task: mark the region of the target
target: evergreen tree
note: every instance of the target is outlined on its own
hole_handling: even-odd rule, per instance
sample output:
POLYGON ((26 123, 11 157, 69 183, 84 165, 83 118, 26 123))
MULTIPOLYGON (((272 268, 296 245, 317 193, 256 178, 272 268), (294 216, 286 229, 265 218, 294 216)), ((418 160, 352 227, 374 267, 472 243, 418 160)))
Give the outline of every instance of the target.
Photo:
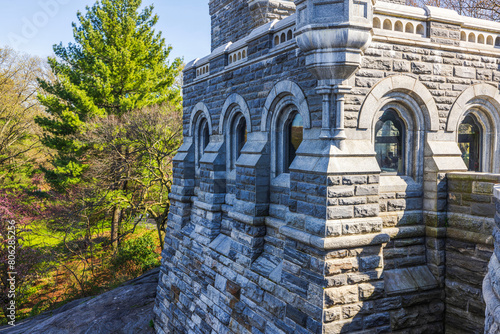
MULTIPOLYGON (((45 171, 48 181, 59 189, 84 182, 93 182, 85 179, 84 174, 91 160, 89 153, 92 144, 82 139, 93 124, 92 120, 98 117, 118 117, 130 111, 167 102, 179 105, 181 97, 179 88, 174 83, 180 72, 182 60, 177 58, 171 63, 167 60, 172 47, 167 47, 161 34, 153 30, 159 16, 153 14, 153 5, 140 10, 142 0, 99 0, 91 8, 87 7, 85 16, 80 11, 77 15, 79 24, 72 23, 75 42, 65 47, 61 44, 53 46, 56 58, 49 58, 48 62, 57 80, 39 80, 40 88, 39 101, 46 109, 46 115, 35 120, 44 130, 42 143, 57 152, 51 161, 53 168, 45 171)), ((121 210, 118 205, 114 208, 112 223, 112 241, 116 243, 119 223, 121 219, 121 210)), ((127 182, 123 180, 120 168, 115 169, 113 190, 120 191, 126 190, 127 182)), ((124 144, 120 149, 127 155, 127 148, 124 144)))

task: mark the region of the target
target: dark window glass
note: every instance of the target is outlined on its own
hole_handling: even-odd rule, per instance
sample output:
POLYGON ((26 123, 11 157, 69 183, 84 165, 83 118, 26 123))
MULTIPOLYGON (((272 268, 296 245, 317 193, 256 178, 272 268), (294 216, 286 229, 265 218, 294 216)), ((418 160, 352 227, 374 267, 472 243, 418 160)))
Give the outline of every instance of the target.
POLYGON ((246 121, 244 117, 241 117, 238 123, 236 130, 236 160, 241 155, 241 151, 247 140, 247 132, 246 121))
POLYGON ((473 116, 468 115, 460 125, 459 130, 458 141, 460 149, 462 153, 462 158, 467 166, 469 171, 480 171, 480 151, 481 133, 480 128, 477 123, 473 116))
POLYGON ((203 154, 205 150, 209 143, 209 128, 207 123, 205 121, 205 124, 203 126, 202 143, 202 147, 201 152, 203 154))
POLYGON ((285 172, 289 172, 289 168, 296 156, 296 152, 298 148, 303 140, 303 120, 300 114, 296 113, 291 119, 287 125, 286 134, 285 150, 286 150, 285 154, 286 158, 284 168, 285 166, 285 172))
POLYGON ((375 150, 378 163, 383 173, 391 173, 404 174, 404 124, 395 111, 391 110, 387 110, 378 121, 376 125, 375 150))

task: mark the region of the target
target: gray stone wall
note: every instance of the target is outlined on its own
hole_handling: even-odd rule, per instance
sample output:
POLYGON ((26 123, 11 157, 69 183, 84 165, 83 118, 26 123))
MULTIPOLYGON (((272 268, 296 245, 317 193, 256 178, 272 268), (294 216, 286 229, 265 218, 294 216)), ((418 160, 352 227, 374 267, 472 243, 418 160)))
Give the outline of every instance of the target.
POLYGON ((448 333, 478 333, 483 331, 484 323, 485 306, 482 296, 482 283, 488 269, 488 264, 493 252, 493 233, 495 210, 495 200, 493 196, 493 187, 500 182, 500 175, 494 175, 471 173, 453 173, 448 175, 448 225, 446 243, 446 329, 448 333))
POLYGON ((252 28, 253 24, 247 0, 211 0, 209 3, 210 14, 211 18, 211 32, 212 39, 211 46, 213 50, 220 46, 232 41, 233 42, 238 40, 246 36, 252 28))
POLYGON ((212 50, 229 42, 236 42, 249 34, 254 29, 273 20, 279 20, 289 16, 295 12, 295 6, 292 0, 210 0, 209 5, 211 20, 211 32, 212 40, 211 44, 212 50))
POLYGON ((362 54, 360 69, 343 84, 353 89, 345 95, 343 112, 347 138, 342 145, 331 139, 319 139, 323 115, 337 114, 341 104, 325 108, 328 97, 318 94, 318 81, 306 68, 308 55, 298 48, 295 39, 274 45, 274 36, 293 26, 290 19, 248 34, 249 21, 242 21, 241 34, 231 21, 238 15, 251 17, 248 6, 238 0, 231 3, 215 0, 211 2, 211 15, 223 15, 213 33, 215 46, 246 35, 236 46, 248 49, 248 59, 229 65, 227 52, 219 50, 200 62, 200 67, 209 63, 210 74, 196 77, 197 63, 188 64, 184 73, 184 143, 174 161, 174 184, 170 195, 171 205, 157 299, 155 327, 158 333, 367 333, 398 332, 438 333, 447 332, 480 331, 483 307, 479 293, 487 259, 491 253, 492 186, 500 177, 487 174, 453 174, 466 168, 455 140, 461 109, 471 100, 495 101, 500 79, 499 62, 495 52, 459 48, 458 24, 429 21, 425 40, 375 35, 362 54), (407 155, 412 158, 405 175, 382 174, 375 159, 373 124, 385 101, 407 115, 407 155), (290 106, 304 117, 304 139, 290 168, 290 173, 275 176, 277 131, 270 124, 280 123, 276 113, 290 106), (229 117, 233 107, 244 113, 249 125, 247 141, 233 169, 228 166, 229 117), (210 122, 210 142, 202 156, 198 151, 196 121, 201 116, 210 122))
POLYGON ((498 282, 500 282, 500 264, 498 260, 499 256, 499 248, 500 240, 499 236, 500 220, 500 186, 495 186, 494 195, 496 206, 495 223, 493 235, 495 245, 494 252, 491 258, 488 268, 488 273, 484 279, 482 293, 483 291, 483 296, 486 306, 486 315, 484 333, 491 334, 500 332, 500 317, 496 311, 500 305, 500 291, 498 282))

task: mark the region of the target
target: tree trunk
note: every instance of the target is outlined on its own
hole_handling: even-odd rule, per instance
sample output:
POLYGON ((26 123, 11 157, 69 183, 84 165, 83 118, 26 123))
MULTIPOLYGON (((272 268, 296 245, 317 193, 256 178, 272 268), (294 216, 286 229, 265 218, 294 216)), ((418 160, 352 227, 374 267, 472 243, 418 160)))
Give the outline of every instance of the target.
POLYGON ((114 253, 116 253, 118 249, 118 242, 120 222, 121 222, 122 210, 119 206, 115 206, 113 210, 112 222, 111 227, 111 242, 114 253))

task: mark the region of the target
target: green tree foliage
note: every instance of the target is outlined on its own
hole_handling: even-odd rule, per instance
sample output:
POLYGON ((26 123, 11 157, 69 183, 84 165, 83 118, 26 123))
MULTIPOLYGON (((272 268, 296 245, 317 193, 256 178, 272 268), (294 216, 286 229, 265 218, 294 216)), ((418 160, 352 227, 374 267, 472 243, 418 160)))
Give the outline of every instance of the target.
POLYGON ((178 103, 180 99, 180 90, 173 85, 180 71, 181 59, 175 59, 170 65, 168 58, 171 48, 167 47, 160 33, 155 32, 154 27, 158 20, 157 16, 153 14, 153 6, 149 6, 140 12, 141 0, 101 0, 87 10, 87 14, 77 13, 79 25, 73 23, 73 34, 76 42, 65 47, 61 44, 53 47, 57 58, 49 58, 49 64, 57 79, 53 82, 40 79, 41 92, 39 99, 42 105, 46 107, 47 116, 37 118, 37 122, 44 130, 43 145, 58 151, 52 162, 53 168, 46 171, 50 182, 59 188, 82 182, 82 176, 89 163, 86 153, 88 144, 77 139, 78 135, 88 130, 88 122, 95 117, 119 116, 129 111, 165 102, 178 103))
POLYGON ((48 115, 35 119, 45 132, 41 142, 57 152, 51 162, 53 167, 45 171, 48 181, 60 191, 73 186, 95 186, 104 190, 97 202, 109 204, 111 217, 111 240, 115 249, 118 245, 120 228, 127 206, 123 200, 132 196, 134 188, 131 184, 131 176, 136 174, 129 162, 135 150, 127 140, 116 141, 108 136, 108 141, 93 141, 88 135, 105 131, 106 124, 113 120, 121 124, 123 117, 133 111, 168 103, 179 108, 181 99, 180 90, 176 83, 180 74, 182 60, 176 58, 171 64, 168 59, 171 48, 167 47, 160 33, 155 32, 154 27, 159 18, 153 14, 153 5, 140 10, 142 0, 101 0, 87 10, 85 15, 77 13, 79 24, 73 24, 74 43, 67 46, 60 45, 53 47, 57 58, 49 58, 49 64, 56 77, 54 81, 40 80, 41 91, 38 99, 46 109, 48 115), (94 173, 99 162, 105 160, 107 164, 100 174, 94 173), (108 154, 105 159, 101 157, 108 154))

